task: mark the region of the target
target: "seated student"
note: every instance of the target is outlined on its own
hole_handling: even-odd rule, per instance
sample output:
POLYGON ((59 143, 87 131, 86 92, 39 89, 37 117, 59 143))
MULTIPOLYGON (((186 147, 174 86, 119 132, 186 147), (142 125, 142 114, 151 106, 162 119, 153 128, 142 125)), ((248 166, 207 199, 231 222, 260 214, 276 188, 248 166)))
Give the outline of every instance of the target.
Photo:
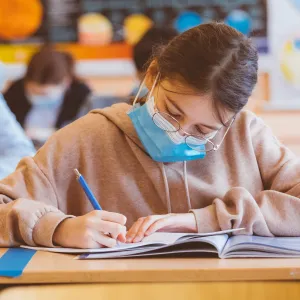
POLYGON ((149 92, 143 100, 137 95, 134 107, 124 103, 93 112, 54 134, 33 158, 24 158, 17 170, 0 183, 0 223, 5 224, 0 233, 0 245, 5 246, 24 244, 49 246, 80 247, 84 248, 115 245, 118 234, 124 234, 124 217, 114 214, 119 213, 127 217, 127 242, 136 242, 155 231, 190 232, 202 233, 235 228, 246 228, 236 234, 271 236, 300 236, 300 160, 276 139, 263 121, 250 112, 242 111, 257 81, 258 59, 257 51, 249 39, 234 29, 222 23, 208 23, 193 28, 176 37, 154 57, 144 80, 149 92), (105 212, 93 211, 73 173, 76 167, 83 174, 105 212), (113 233, 112 238, 104 233, 113 233))
MULTIPOLYGON (((90 111, 94 109, 107 107, 117 103, 123 102, 132 103, 133 100, 138 90, 142 80, 145 72, 148 66, 147 65, 152 57, 153 51, 157 46, 161 46, 166 44, 173 38, 177 35, 176 31, 172 28, 152 27, 146 33, 138 43, 134 46, 133 51, 133 59, 136 69, 137 73, 136 75, 137 79, 134 87, 129 96, 124 97, 120 96, 108 95, 92 95, 81 110, 80 112, 80 116, 84 116, 86 114, 90 111)), ((147 93, 147 89, 145 87, 140 95, 144 95, 147 93)))
MULTIPOLYGON (((136 70, 136 75, 137 79, 134 87, 129 97, 135 97, 138 91, 140 85, 143 79, 152 57, 153 53, 157 47, 161 47, 165 45, 177 35, 176 30, 171 28, 166 27, 156 27, 154 26, 148 30, 138 43, 133 47, 133 60, 136 70)), ((143 95, 147 94, 147 90, 145 86, 143 90, 143 95)))
POLYGON ((1 94, 0 95, 0 179, 2 179, 14 171, 18 163, 23 157, 28 156, 33 156, 35 152, 34 146, 31 142, 26 136, 23 130, 20 125, 16 120, 14 116, 7 106, 1 94))
POLYGON ((45 46, 37 53, 30 60, 25 77, 14 82, 12 84, 5 93, 4 96, 11 111, 15 114, 18 121, 33 140, 37 140, 43 143, 55 130, 75 120, 81 108, 86 102, 91 91, 88 86, 77 78, 74 74, 74 62, 71 56, 66 53, 56 51, 49 46, 45 46))

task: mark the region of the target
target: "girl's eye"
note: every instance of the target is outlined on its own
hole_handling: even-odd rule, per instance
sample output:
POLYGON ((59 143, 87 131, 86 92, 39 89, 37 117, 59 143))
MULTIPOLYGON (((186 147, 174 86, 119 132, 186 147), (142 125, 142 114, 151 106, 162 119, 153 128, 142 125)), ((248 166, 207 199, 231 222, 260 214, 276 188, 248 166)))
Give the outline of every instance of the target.
POLYGON ((168 114, 173 117, 176 118, 180 118, 180 115, 175 113, 173 113, 169 111, 168 110, 168 114))
POLYGON ((175 118, 179 118, 182 116, 176 112, 174 112, 167 107, 165 109, 166 113, 175 118))
POLYGON ((198 126, 196 126, 196 130, 202 135, 204 136, 210 133, 211 132, 208 132, 202 129, 198 126))

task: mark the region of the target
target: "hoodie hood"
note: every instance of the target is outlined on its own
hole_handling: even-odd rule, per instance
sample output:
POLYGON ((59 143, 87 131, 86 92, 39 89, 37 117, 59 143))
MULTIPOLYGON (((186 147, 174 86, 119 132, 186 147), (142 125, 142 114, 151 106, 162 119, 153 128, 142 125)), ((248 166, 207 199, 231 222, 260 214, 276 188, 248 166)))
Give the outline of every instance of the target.
POLYGON ((126 103, 119 103, 103 109, 97 109, 90 112, 91 113, 96 114, 100 114, 104 116, 123 132, 127 137, 135 143, 135 144, 146 152, 145 149, 140 140, 135 129, 131 120, 127 114, 132 108, 132 105, 130 105, 126 103))
MULTIPOLYGON (((99 114, 104 116, 109 120, 115 124, 124 134, 148 155, 138 136, 136 131, 131 120, 127 114, 132 108, 132 106, 125 103, 119 103, 107 108, 99 110, 94 110, 90 113, 99 114)), ((172 207, 170 195, 169 185, 164 163, 158 163, 163 177, 164 186, 165 190, 165 196, 168 209, 168 213, 172 213, 172 207)), ((191 203, 188 184, 187 173, 186 161, 183 161, 182 170, 182 175, 183 179, 186 198, 189 210, 192 208, 191 203)))

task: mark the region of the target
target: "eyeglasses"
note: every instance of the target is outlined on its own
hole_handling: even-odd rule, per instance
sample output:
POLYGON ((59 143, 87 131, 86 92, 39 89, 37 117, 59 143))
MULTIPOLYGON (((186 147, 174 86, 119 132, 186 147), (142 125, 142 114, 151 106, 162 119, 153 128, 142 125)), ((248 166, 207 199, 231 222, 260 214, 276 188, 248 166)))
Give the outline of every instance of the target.
MULTIPOLYGON (((185 142, 187 146, 196 151, 201 152, 207 152, 216 151, 219 149, 223 142, 236 117, 235 115, 230 122, 224 135, 220 143, 219 144, 215 144, 211 141, 209 137, 208 138, 200 135, 196 135, 185 132, 177 119, 167 113, 161 112, 156 109, 156 112, 153 114, 152 119, 155 125, 166 132, 177 132, 179 131, 185 134, 185 142), (167 123, 160 122, 162 117, 167 123), (203 150, 202 144, 205 144, 205 150, 203 150)), ((214 138, 218 134, 221 128, 211 136, 214 138)))

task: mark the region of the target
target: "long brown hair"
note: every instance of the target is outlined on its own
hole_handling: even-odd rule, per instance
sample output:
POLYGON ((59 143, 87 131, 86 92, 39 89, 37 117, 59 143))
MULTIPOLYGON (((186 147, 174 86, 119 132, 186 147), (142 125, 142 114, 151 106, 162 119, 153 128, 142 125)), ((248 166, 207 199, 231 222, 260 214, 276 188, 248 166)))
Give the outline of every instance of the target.
POLYGON ((153 58, 153 63, 148 70, 153 77, 160 71, 160 80, 169 79, 180 79, 199 94, 209 94, 214 102, 215 111, 221 122, 225 123, 222 116, 225 109, 226 110, 237 113, 245 106, 250 96, 257 81, 258 59, 258 54, 250 39, 245 36, 233 28, 222 23, 207 23, 193 28, 174 38, 168 45, 163 48, 159 49, 153 58))

